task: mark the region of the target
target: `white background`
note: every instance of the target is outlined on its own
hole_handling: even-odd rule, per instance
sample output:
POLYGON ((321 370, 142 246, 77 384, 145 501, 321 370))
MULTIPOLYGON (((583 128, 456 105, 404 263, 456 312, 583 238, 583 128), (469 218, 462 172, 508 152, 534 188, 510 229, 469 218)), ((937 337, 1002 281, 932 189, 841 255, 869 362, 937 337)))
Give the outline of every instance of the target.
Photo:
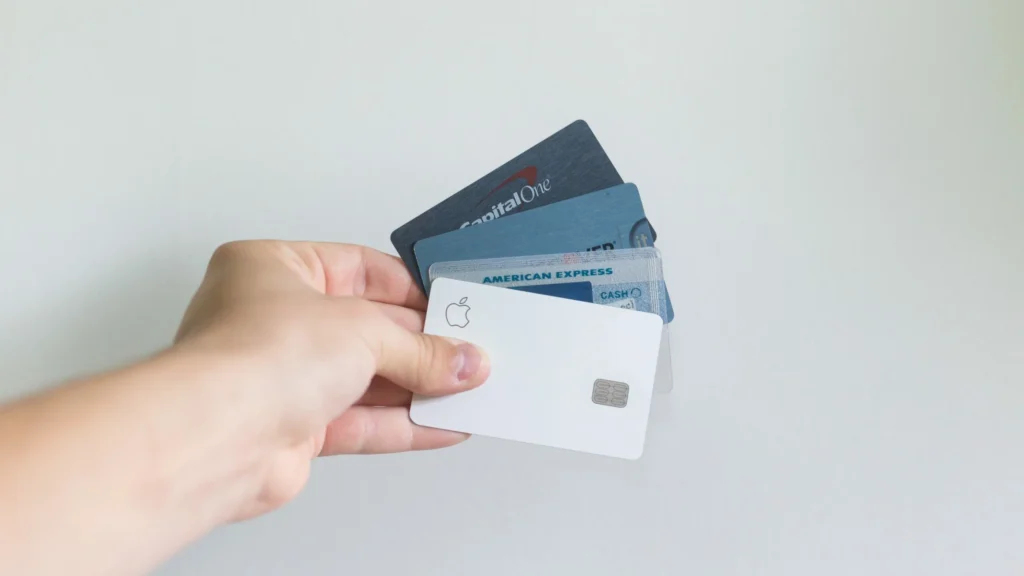
POLYGON ((482 439, 443 452, 319 461, 308 489, 293 504, 266 518, 220 530, 173 559, 160 574, 617 575, 1021 574, 1024 567, 1024 5, 1020 1, 697 2, 382 2, 295 1, 65 2, 0 0, 0 392, 7 398, 77 374, 125 362, 166 345, 214 247, 233 238, 271 237, 359 242, 390 251, 391 230, 576 118, 587 119, 624 177, 638 185, 657 230, 677 313, 673 341, 678 380, 673 394, 655 398, 645 457, 634 463, 482 439))

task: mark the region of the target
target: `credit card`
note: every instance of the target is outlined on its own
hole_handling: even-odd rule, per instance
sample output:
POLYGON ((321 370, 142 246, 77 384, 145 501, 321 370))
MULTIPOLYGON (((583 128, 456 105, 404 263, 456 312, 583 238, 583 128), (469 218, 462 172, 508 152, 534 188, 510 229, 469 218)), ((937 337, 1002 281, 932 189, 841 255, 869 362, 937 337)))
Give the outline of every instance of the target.
POLYGON ((429 268, 429 283, 440 277, 509 288, 577 283, 583 278, 592 285, 592 303, 636 310, 657 314, 667 323, 667 301, 664 289, 661 255, 655 247, 646 248, 514 257, 435 263, 429 268))
POLYGON ((593 302, 593 287, 592 282, 572 282, 549 284, 528 285, 511 287, 516 290, 558 297, 568 299, 587 302, 593 302))
MULTIPOLYGON (((634 184, 623 184, 552 204, 541 209, 507 216, 482 226, 469 227, 417 241, 414 247, 414 252, 419 265, 424 286, 429 286, 428 276, 431 265, 440 262, 587 251, 599 252, 651 246, 654 238, 646 218, 639 192, 634 184)), ((666 289, 662 288, 667 303, 661 310, 668 323, 675 317, 666 289)))
POLYGON ((426 269, 419 270, 412 246, 419 240, 462 228, 472 228, 516 214, 619 184, 623 181, 586 122, 577 120, 485 176, 395 230, 391 236, 392 244, 421 288, 425 290, 426 269))
POLYGON ((663 324, 655 315, 440 278, 432 290, 425 318, 424 333, 470 341, 488 351, 491 369, 488 381, 478 388, 446 396, 413 396, 409 416, 418 425, 627 459, 639 459, 644 449, 663 324))

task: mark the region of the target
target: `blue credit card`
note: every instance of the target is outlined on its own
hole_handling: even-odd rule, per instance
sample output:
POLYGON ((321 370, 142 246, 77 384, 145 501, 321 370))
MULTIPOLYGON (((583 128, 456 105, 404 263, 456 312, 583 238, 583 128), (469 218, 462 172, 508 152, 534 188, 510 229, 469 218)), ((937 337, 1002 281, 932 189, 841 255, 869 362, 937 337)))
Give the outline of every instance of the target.
POLYGON ((593 286, 591 282, 568 282, 553 284, 531 285, 512 287, 511 289, 563 298, 573 300, 588 302, 593 302, 593 286))
MULTIPOLYGON (((433 263, 516 256, 537 255, 584 251, 650 247, 653 243, 653 233, 646 218, 638 190, 635 185, 627 183, 562 201, 543 207, 493 220, 484 225, 467 227, 440 235, 422 239, 415 243, 414 251, 423 285, 429 287, 429 268, 433 263)), ((674 316, 670 300, 667 304, 666 322, 670 322, 674 316)))
POLYGON ((598 190, 624 183, 586 122, 577 120, 395 230, 391 236, 393 245, 420 287, 427 290, 423 282, 427 268, 418 267, 413 246, 422 239, 462 228, 486 225, 514 214, 522 213, 598 190))

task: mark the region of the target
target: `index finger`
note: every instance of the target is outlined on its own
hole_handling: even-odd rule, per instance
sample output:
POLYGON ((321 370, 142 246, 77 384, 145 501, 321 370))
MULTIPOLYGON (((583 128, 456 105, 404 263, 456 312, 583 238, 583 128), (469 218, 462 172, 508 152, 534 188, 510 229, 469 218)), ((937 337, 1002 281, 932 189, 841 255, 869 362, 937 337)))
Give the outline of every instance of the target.
POLYGON ((305 243, 320 261, 324 274, 324 290, 328 296, 358 296, 369 300, 421 310, 425 310, 427 301, 424 295, 401 259, 364 246, 334 243, 311 243, 305 243))

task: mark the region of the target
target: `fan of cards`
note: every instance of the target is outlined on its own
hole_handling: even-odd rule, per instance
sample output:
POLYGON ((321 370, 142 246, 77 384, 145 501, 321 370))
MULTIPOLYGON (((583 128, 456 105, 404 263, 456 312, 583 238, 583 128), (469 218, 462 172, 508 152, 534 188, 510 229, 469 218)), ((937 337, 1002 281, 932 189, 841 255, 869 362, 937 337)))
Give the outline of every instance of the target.
POLYGON ((391 236, 393 245, 422 289, 429 295, 431 283, 438 278, 449 278, 657 314, 664 323, 655 381, 655 391, 671 391, 673 381, 668 326, 674 315, 663 277, 660 252, 653 245, 658 235, 646 218, 637 186, 623 181, 587 124, 580 119, 398 228, 391 236))

